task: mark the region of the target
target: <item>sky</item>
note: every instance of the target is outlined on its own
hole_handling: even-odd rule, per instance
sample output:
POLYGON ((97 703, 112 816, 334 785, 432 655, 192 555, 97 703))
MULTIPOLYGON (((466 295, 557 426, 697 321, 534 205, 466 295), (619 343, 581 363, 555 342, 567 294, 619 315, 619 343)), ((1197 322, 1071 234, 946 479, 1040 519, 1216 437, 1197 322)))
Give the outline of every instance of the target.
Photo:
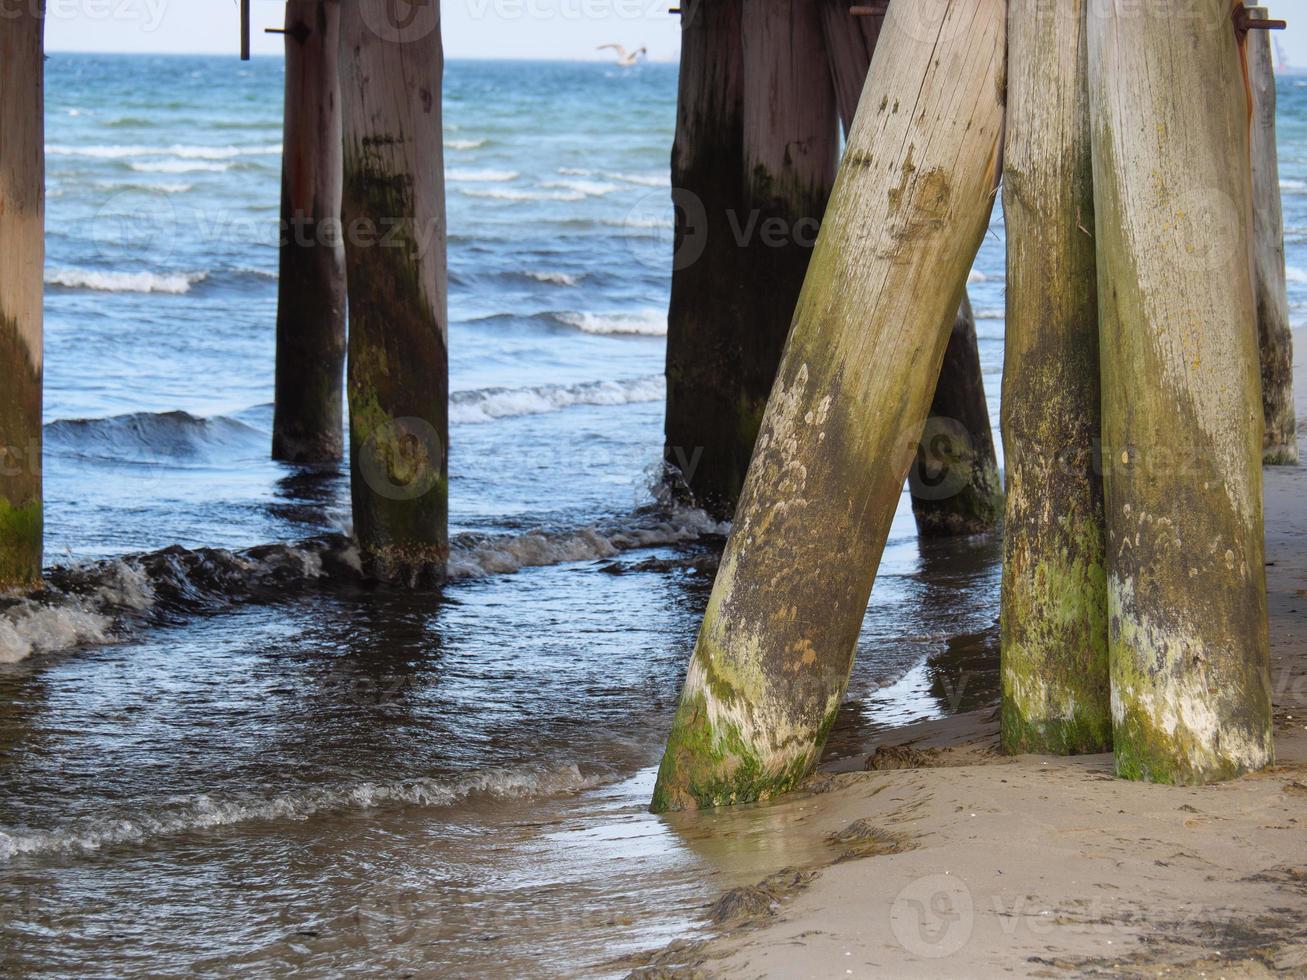
MULTIPOLYGON (((447 58, 525 58, 600 59, 611 56, 595 48, 611 41, 632 49, 645 44, 654 60, 675 60, 679 51, 679 18, 668 13, 669 0, 444 0, 442 7, 444 45, 447 58)), ((238 50, 238 8, 236 0, 47 0, 47 51, 141 52, 235 54, 238 50)), ((1272 15, 1290 19, 1290 29, 1277 35, 1291 65, 1307 69, 1307 0, 1272 0, 1272 15)), ((263 28, 282 25, 285 5, 279 0, 252 0, 255 54, 278 54, 283 50, 280 36, 263 34, 263 28)), ((1 6, 26 0, 0 0, 1 6)))

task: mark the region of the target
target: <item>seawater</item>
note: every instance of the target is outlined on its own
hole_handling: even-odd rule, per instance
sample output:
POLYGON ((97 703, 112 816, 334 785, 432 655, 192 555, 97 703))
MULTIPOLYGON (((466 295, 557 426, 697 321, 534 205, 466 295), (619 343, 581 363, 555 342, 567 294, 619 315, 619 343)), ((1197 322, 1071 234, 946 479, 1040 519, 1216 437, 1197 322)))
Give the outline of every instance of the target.
MULTIPOLYGON (((676 67, 450 61, 445 90, 450 275, 452 583, 439 594, 406 594, 358 584, 344 471, 283 466, 269 461, 280 152, 281 61, 53 54, 48 63, 48 199, 46 445, 49 595, 0 608, 0 961, 6 971, 78 976, 184 972, 331 975, 347 970, 406 970, 435 975, 606 974, 613 957, 694 932, 715 891, 804 857, 784 851, 784 829, 765 812, 661 821, 643 811, 726 527, 656 498, 671 240, 668 164, 675 113, 676 67)), ((830 750, 836 756, 885 726, 985 704, 994 694, 999 551, 991 539, 918 547, 908 509, 900 506, 860 640, 858 663, 830 750)), ((1307 312, 1307 82, 1282 80, 1281 136, 1290 286, 1295 321, 1307 312)), ((970 277, 991 414, 997 426, 1002 361, 1003 225, 998 212, 970 277)))

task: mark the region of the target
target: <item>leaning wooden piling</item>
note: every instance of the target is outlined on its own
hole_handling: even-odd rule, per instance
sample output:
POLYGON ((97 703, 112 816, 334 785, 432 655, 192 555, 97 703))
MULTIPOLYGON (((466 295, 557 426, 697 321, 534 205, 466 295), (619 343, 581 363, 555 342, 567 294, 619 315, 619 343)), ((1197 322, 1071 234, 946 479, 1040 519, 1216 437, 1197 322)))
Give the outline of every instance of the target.
POLYGON ((338 76, 340 0, 287 0, 285 26, 285 86, 282 175, 280 266, 278 297, 275 401, 273 429, 273 458, 290 462, 334 462, 343 457, 343 412, 346 341, 346 294, 344 243, 340 215, 342 187, 342 137, 338 76))
POLYGON ((0 378, 0 544, 0 591, 35 586, 41 579, 43 514, 42 495, 42 407, 44 212, 44 1, 20 4, 0 17, 0 378))
MULTIPOLYGON (((1003 494, 983 380, 973 311, 966 296, 953 318, 953 328, 935 392, 931 413, 909 480, 911 502, 919 534, 926 538, 981 533, 992 530, 1002 518, 1003 494)), ((851 15, 846 0, 823 0, 821 6, 825 46, 845 135, 849 135, 884 20, 884 12, 877 7, 860 16, 851 15)))
POLYGON ((1086 7, 1082 4, 1048 4, 1040 0, 1009 0, 1008 107, 1004 188, 1008 264, 1006 334, 1002 419, 1007 485, 1001 619, 1002 741, 1005 751, 1065 754, 1107 751, 1111 745, 1103 491, 1098 452, 1101 424, 1093 176, 1089 121, 1086 7))
POLYGON ((1253 103, 1251 146, 1253 196, 1253 259, 1264 421, 1263 462, 1269 465, 1295 465, 1299 460, 1293 384, 1293 352, 1287 300, 1283 221, 1276 135, 1277 94, 1270 36, 1265 30, 1252 30, 1247 35, 1246 58, 1253 103))
POLYGON ((658 777, 653 802, 655 811, 710 806, 768 798, 795 785, 815 763, 840 706, 866 604, 898 498, 921 432, 973 256, 987 227, 997 183, 1002 126, 1005 22, 1003 0, 951 0, 919 6, 892 5, 795 315, 794 325, 765 416, 732 532, 701 628, 658 777))
POLYGON ((1273 760, 1262 512, 1262 411, 1259 393, 1255 308, 1249 258, 1251 218, 1248 89, 1229 0, 1164 0, 1126 10, 1112 0, 1091 0, 1089 26, 1089 63, 1101 340, 1109 640, 1116 771, 1127 778, 1178 784, 1202 783, 1262 768, 1273 760))
POLYGON ((380 579, 407 582, 440 578, 448 555, 447 496, 448 384, 446 236, 441 111, 442 52, 438 4, 413 6, 410 17, 396 19, 388 0, 359 0, 343 5, 341 20, 341 93, 344 140, 343 218, 345 228, 349 309, 348 382, 353 520, 366 572, 380 579))
POLYGON ((739 452, 737 386, 722 381, 735 375, 741 355, 738 337, 742 328, 748 282, 732 226, 744 212, 742 0, 699 0, 681 7, 681 42, 676 129, 671 161, 671 175, 675 208, 675 233, 666 354, 665 460, 697 501, 719 514, 731 514, 747 469, 748 454, 739 452))

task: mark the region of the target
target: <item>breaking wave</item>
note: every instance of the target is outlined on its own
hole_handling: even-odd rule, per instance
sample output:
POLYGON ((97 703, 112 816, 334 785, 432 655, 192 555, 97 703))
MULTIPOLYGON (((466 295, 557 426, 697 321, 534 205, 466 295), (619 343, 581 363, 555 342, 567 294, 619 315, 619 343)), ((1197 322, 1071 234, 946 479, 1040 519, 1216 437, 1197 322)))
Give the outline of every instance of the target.
POLYGON ((99 271, 73 268, 46 270, 44 280, 46 284, 72 289, 113 292, 184 294, 190 291, 191 286, 205 280, 208 274, 204 272, 164 274, 145 272, 132 273, 99 271))
POLYGON ((45 427, 47 445, 54 450, 78 457, 132 462, 201 458, 216 449, 264 448, 266 434, 243 422, 223 416, 204 418, 180 411, 164 413, 138 413, 95 419, 67 419, 50 422, 45 427))
POLYGON ((0 827, 0 861, 23 855, 94 852, 100 848, 257 821, 295 819, 304 821, 318 814, 391 806, 449 807, 468 799, 514 800, 574 793, 597 784, 597 778, 584 776, 574 762, 547 766, 487 769, 457 776, 415 778, 366 782, 345 786, 311 786, 266 796, 248 795, 225 799, 200 794, 162 807, 155 811, 87 819, 62 828, 51 830, 0 827))
POLYGON ((587 382, 571 385, 544 385, 526 388, 491 388, 452 393, 450 404, 450 422, 458 424, 478 424, 503 418, 550 413, 578 405, 620 405, 656 401, 664 397, 665 383, 661 374, 622 381, 587 382))
POLYGON ((630 314, 621 313, 597 314, 581 312, 567 312, 548 314, 552 319, 565 326, 572 327, 586 333, 601 335, 634 335, 662 337, 667 335, 667 318, 665 312, 653 309, 630 314))

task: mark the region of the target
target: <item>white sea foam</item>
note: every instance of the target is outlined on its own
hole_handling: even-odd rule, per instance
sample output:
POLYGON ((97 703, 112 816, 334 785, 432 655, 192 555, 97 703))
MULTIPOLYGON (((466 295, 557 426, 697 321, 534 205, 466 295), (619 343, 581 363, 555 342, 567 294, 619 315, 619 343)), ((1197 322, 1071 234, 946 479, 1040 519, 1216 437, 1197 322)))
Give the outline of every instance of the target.
POLYGON ((153 589, 141 568, 122 562, 108 564, 98 585, 81 596, 62 596, 53 603, 30 598, 21 599, 0 611, 0 663, 15 663, 35 654, 57 653, 86 645, 112 642, 115 620, 109 609, 145 610, 153 603, 153 589))
POLYGON ((619 189, 617 184, 595 180, 577 179, 543 182, 541 187, 571 191, 586 196, 603 196, 619 189))
POLYGON ((1307 283, 1307 271, 1294 266, 1286 266, 1286 281, 1297 284, 1303 284, 1307 283))
POLYGON ((974 310, 974 315, 977 320, 1000 320, 1005 318, 1007 312, 1002 308, 978 308, 974 310))
POLYGON ((453 580, 466 579, 513 573, 528 567, 537 567, 610 558, 629 550, 673 545, 695 540, 707 534, 725 534, 729 524, 715 522, 702 511, 695 509, 678 509, 668 514, 647 515, 627 523, 604 527, 596 526, 573 529, 533 531, 515 535, 459 535, 452 544, 446 573, 453 580))
POLYGON ((969 272, 967 283, 970 284, 982 283, 988 281, 988 276, 977 270, 974 269, 969 272))
POLYGON ((484 146, 486 140, 483 138, 479 139, 449 139, 445 140, 444 144, 447 149, 450 149, 463 151, 476 149, 484 146))
POLYGON ((224 799, 202 794, 161 806, 157 810, 102 817, 51 830, 0 827, 0 861, 26 855, 92 852, 104 847, 140 842, 178 834, 265 820, 307 820, 318 814, 391 806, 449 807, 470 798, 514 800, 574 793, 596 784, 597 778, 584 776, 574 762, 547 766, 487 769, 457 776, 383 780, 344 786, 310 786, 262 797, 253 795, 224 799))
POLYGON ((173 194, 185 193, 194 188, 192 184, 166 181, 150 182, 123 183, 105 180, 96 182, 98 186, 114 192, 133 191, 173 194))
POLYGON ((525 388, 492 388, 452 393, 450 403, 450 422, 458 424, 474 424, 490 422, 497 419, 550 413, 579 405, 620 405, 658 401, 664 397, 665 383, 661 374, 622 381, 600 381, 569 385, 547 385, 525 388))
POLYGON ((577 191, 523 190, 508 188, 492 188, 486 189, 459 187, 460 194, 468 197, 485 198, 510 201, 579 201, 584 199, 585 195, 577 191))
POLYGON ((565 176, 597 178, 607 181, 613 180, 645 187, 669 187, 670 183, 668 176, 660 173, 645 173, 613 172, 599 171, 583 168, 564 167, 559 169, 559 173, 565 176))
POLYGON ((584 278, 584 274, 572 274, 559 272, 537 271, 527 271, 523 273, 529 278, 542 283, 571 287, 577 286, 582 278, 584 278))
POLYGON ((91 291, 181 294, 187 293, 194 284, 204 281, 208 277, 205 272, 171 274, 115 272, 68 268, 47 270, 44 281, 48 284, 91 291))
POLYGON ((132 170, 145 173, 161 173, 224 172, 230 169, 231 164, 192 160, 163 160, 147 162, 132 162, 130 166, 132 170))
POLYGON ((636 314, 598 314, 582 312, 567 312, 554 314, 554 318, 559 322, 587 333, 599 335, 622 335, 667 336, 667 320, 665 311, 655 310, 646 310, 636 314))
POLYGON ((467 168, 451 168, 446 173, 447 179, 453 182, 506 182, 514 180, 519 176, 519 172, 508 170, 502 170, 467 168))
POLYGON ((96 145, 68 145, 52 144, 45 147, 47 155, 105 159, 126 159, 144 157, 163 157, 168 156, 191 160, 229 160, 244 156, 260 156, 281 154, 282 144, 270 144, 250 146, 225 146, 221 147, 176 145, 165 147, 154 146, 96 145))
POLYGON ((1280 180, 1280 188, 1283 190, 1307 190, 1307 183, 1301 180, 1284 178, 1280 180))

